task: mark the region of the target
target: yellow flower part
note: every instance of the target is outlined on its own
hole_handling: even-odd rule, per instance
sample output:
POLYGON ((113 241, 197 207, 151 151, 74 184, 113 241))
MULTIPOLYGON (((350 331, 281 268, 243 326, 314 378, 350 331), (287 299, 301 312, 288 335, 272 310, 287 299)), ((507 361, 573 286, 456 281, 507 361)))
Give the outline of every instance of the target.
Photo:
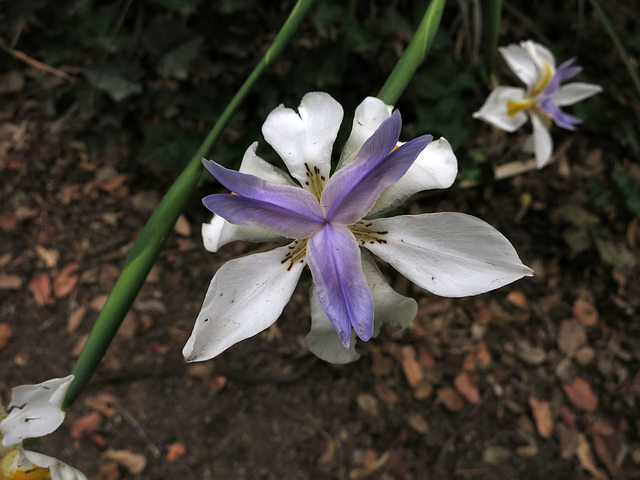
POLYGON ((49 468, 43 468, 34 465, 25 458, 21 453, 19 447, 14 447, 0 459, 0 480, 50 480, 51 477, 49 468))
POLYGON ((544 72, 537 82, 528 94, 529 96, 533 97, 537 95, 545 89, 551 78, 552 74, 552 70, 550 65, 546 61, 541 61, 544 69, 544 72))
POLYGON ((533 100, 529 99, 528 100, 518 101, 508 100, 506 105, 508 117, 513 117, 522 111, 529 109, 533 104, 533 100))

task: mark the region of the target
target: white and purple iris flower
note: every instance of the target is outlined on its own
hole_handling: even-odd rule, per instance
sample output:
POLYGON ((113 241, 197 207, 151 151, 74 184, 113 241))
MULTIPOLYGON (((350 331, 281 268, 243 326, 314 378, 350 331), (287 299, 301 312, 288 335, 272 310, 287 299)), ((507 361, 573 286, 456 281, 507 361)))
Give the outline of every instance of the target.
POLYGON ((35 452, 24 449, 21 445, 23 440, 42 436, 52 433, 62 424, 66 414, 61 407, 66 393, 74 377, 70 375, 64 378, 55 378, 36 385, 22 385, 14 388, 8 414, 0 403, 0 480, 87 480, 86 476, 76 469, 54 458, 35 452))
POLYGON ((305 95, 297 112, 280 106, 270 113, 262 129, 265 138, 283 160, 292 176, 256 156, 256 142, 247 149, 239 172, 226 169, 212 161, 203 160, 206 167, 232 194, 207 195, 202 202, 215 214, 211 223, 203 226, 204 247, 213 252, 232 240, 268 241, 290 239, 287 245, 227 262, 215 274, 183 354, 189 362, 210 359, 236 343, 266 329, 275 322, 290 299, 304 266, 309 265, 314 282, 310 292, 312 326, 305 340, 310 350, 321 358, 334 363, 346 363, 357 359, 353 331, 364 342, 376 335, 383 323, 406 327, 416 315, 418 303, 395 292, 387 283, 368 252, 375 254, 420 287, 441 296, 460 297, 487 292, 533 273, 521 261, 509 241, 490 225, 474 217, 454 212, 378 218, 379 214, 394 207, 418 191, 451 186, 457 173, 457 161, 447 141, 426 135, 398 145, 402 125, 400 113, 378 99, 369 97, 356 110, 352 130, 334 174, 330 176, 332 148, 343 116, 342 106, 326 93, 316 92, 305 95))
POLYGON ((573 130, 581 123, 580 119, 564 112, 561 107, 571 105, 602 91, 601 86, 578 82, 560 85, 581 72, 582 68, 574 65, 575 59, 570 59, 556 68, 554 56, 548 49, 532 41, 524 41, 519 45, 514 44, 498 49, 505 61, 527 88, 499 86, 493 90, 480 110, 473 115, 508 132, 517 131, 530 117, 533 128, 533 135, 524 148, 534 152, 538 168, 544 167, 551 157, 553 145, 549 130, 553 123, 564 129, 573 130))

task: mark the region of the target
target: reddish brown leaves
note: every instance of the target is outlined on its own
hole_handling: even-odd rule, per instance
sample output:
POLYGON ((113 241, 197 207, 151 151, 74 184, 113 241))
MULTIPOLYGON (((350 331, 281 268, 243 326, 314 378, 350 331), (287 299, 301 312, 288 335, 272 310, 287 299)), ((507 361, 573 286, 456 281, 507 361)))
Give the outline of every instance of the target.
POLYGON ((462 399, 452 387, 446 386, 441 388, 437 391, 437 395, 447 409, 448 410, 455 413, 461 411, 464 407, 464 402, 462 399))
POLYGON ((459 393, 464 397, 466 401, 472 404, 478 403, 480 399, 480 394, 470 374, 466 372, 462 372, 455 376, 454 384, 459 393))
POLYGON ((588 412, 592 412, 596 410, 598 405, 598 399, 594 394, 590 385, 587 381, 580 377, 576 377, 572 384, 562 384, 562 387, 570 402, 576 407, 588 412))
POLYGON ((599 316, 598 312, 595 306, 585 300, 581 299, 577 299, 573 306, 573 312, 575 316, 580 322, 586 326, 594 326, 598 322, 599 316))
POLYGON ((553 419, 551 413, 550 402, 541 401, 532 396, 529 399, 529 404, 532 410, 538 433, 543 437, 549 437, 553 431, 553 419))
POLYGON ((52 290, 52 286, 48 273, 41 272, 36 274, 29 283, 29 289, 32 293, 38 306, 46 306, 52 304, 53 300, 51 296, 52 290))
POLYGON ((71 263, 64 267, 53 282, 53 290, 56 298, 62 298, 69 294, 72 291, 76 284, 78 279, 78 273, 76 273, 79 267, 78 263, 71 263))
POLYGON ((13 334, 13 332, 11 326, 7 323, 0 323, 0 350, 6 347, 13 334))

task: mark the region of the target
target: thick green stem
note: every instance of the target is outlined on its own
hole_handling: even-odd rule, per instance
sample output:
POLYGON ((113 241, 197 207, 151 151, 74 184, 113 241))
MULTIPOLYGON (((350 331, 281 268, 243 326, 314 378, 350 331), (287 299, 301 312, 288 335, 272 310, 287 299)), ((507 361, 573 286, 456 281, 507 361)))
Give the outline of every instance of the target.
POLYGON ((440 23, 444 7, 445 0, 432 0, 412 40, 398 62, 378 94, 377 97, 386 103, 391 105, 395 104, 408 85, 418 67, 420 66, 429 50, 440 23))
POLYGON ((163 245, 200 177, 202 167, 201 158, 207 154, 226 126, 230 119, 264 70, 272 63, 288 42, 306 14, 313 0, 298 0, 294 8, 270 48, 220 116, 216 123, 187 166, 173 184, 149 219, 133 246, 126 259, 121 273, 91 332, 73 371, 75 378, 66 395, 64 406, 67 407, 73 403, 92 376, 141 288, 163 245))
POLYGON ((503 0, 488 0, 485 4, 483 24, 484 24, 484 60, 487 77, 490 77, 493 72, 494 68, 496 54, 500 27, 501 21, 503 0))

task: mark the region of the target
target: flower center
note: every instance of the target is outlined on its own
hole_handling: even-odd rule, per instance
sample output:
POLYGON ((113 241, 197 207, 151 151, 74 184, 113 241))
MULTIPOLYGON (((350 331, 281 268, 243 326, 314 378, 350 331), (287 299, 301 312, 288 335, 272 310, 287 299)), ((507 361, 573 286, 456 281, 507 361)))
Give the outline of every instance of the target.
POLYGON ((371 230, 372 223, 364 221, 359 221, 348 227, 361 245, 378 243, 383 244, 387 243, 387 240, 383 237, 388 234, 388 231, 379 231, 371 230))
POLYGON ((306 175, 307 179, 304 183, 316 197, 318 201, 320 201, 321 195, 326 179, 324 175, 321 175, 319 168, 315 166, 311 169, 309 165, 305 162, 306 175))
POLYGON ((281 262, 282 264, 290 263, 286 271, 290 271, 295 263, 304 263, 306 254, 306 250, 308 239, 298 239, 288 246, 289 251, 281 262))
POLYGON ((533 97, 537 95, 546 87, 549 82, 551 78, 551 69, 550 65, 546 62, 542 60, 542 66, 543 64, 544 71, 542 75, 534 86, 528 94, 528 96, 533 97))

